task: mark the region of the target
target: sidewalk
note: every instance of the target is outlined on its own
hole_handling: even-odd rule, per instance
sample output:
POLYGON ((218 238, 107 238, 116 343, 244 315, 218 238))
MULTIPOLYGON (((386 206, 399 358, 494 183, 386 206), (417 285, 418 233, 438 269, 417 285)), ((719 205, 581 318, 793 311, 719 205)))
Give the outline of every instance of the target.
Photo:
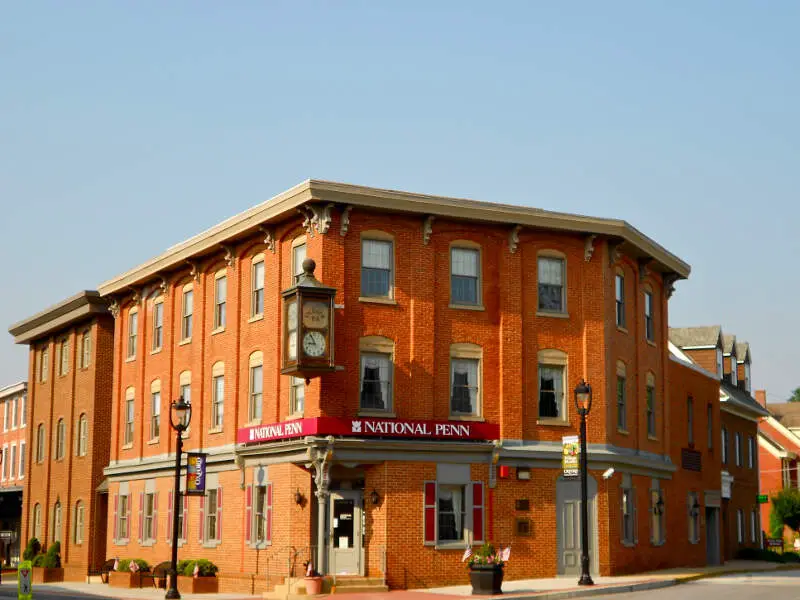
MULTIPOLYGON (((800 564, 785 564, 756 561, 731 561, 722 566, 716 567, 679 568, 627 576, 613 577, 597 577, 593 587, 578 587, 575 578, 530 579, 504 582, 502 598, 510 600, 557 600, 662 588, 701 579, 744 573, 792 570, 800 569, 800 564)), ((72 598, 76 594, 94 595, 123 600, 162 600, 165 591, 151 588, 133 589, 123 589, 111 588, 103 584, 70 583, 37 585, 38 589, 46 588, 48 593, 72 598)), ((393 591, 382 593, 345 593, 316 597, 337 600, 458 600, 471 595, 471 587, 466 585, 407 591, 393 591)), ((181 597, 190 600, 261 600, 261 595, 251 596, 239 594, 185 594, 181 597)), ((16 581, 4 581, 2 587, 16 585, 16 581)))

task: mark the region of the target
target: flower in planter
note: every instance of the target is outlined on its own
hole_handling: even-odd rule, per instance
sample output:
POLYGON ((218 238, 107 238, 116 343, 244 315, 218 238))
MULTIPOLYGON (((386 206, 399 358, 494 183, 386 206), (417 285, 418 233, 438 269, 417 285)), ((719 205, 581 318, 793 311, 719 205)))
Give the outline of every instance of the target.
POLYGON ((469 567, 481 565, 490 565, 499 567, 503 567, 510 557, 510 547, 497 551, 492 543, 485 543, 477 552, 473 553, 470 548, 467 548, 462 558, 462 562, 467 561, 469 567))

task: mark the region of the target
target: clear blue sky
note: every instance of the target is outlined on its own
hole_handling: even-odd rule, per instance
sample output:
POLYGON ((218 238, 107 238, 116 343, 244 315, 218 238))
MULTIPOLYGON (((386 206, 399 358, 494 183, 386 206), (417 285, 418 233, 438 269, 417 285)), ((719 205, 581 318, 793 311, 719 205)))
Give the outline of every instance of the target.
MULTIPOLYGON (((454 2, 390 2, 10 2, 3 5, 0 27, 0 248, 6 283, 0 297, 0 322, 8 325, 83 288, 91 288, 195 233, 309 177, 520 204, 627 220, 693 265, 692 279, 680 283, 670 305, 671 325, 716 324, 752 343, 754 385, 767 387, 771 399, 785 398, 800 381, 797 370, 799 221, 800 97, 800 2, 454 2)), ((26 377, 26 353, 7 337, 0 345, 0 385, 26 377)))

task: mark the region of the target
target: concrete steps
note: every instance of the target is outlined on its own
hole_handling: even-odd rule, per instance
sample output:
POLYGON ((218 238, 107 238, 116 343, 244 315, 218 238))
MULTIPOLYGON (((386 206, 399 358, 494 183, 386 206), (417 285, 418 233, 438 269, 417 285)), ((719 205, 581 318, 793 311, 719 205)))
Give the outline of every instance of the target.
POLYGON ((337 576, 334 588, 330 591, 335 594, 338 593, 370 593, 387 592, 388 588, 381 578, 360 577, 352 576, 337 576))
MULTIPOLYGON (((326 576, 323 582, 323 594, 352 593, 376 593, 388 591, 388 587, 384 584, 382 579, 356 576, 337 576, 335 585, 331 576, 326 576)), ((303 600, 307 599, 305 583, 303 578, 287 578, 284 583, 276 585, 273 591, 264 593, 262 597, 266 600, 303 600)))

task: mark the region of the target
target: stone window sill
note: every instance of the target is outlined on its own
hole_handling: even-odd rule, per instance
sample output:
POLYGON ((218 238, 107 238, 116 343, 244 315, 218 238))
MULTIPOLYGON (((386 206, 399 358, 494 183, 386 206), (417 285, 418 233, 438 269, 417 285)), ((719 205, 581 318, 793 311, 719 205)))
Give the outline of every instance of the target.
POLYGON ((555 419, 541 418, 537 420, 537 425, 549 426, 566 427, 570 426, 570 422, 560 419, 555 419))
POLYGON ((454 421, 482 422, 485 422, 485 420, 482 416, 476 415, 455 415, 451 414, 449 417, 449 420, 454 421))
POLYGON ((127 443, 122 446, 122 450, 128 450, 133 448, 133 443, 127 443))
POLYGON ((656 345, 655 341, 649 339, 647 340, 646 340, 648 345, 653 346, 651 347, 656 347, 656 345))
POLYGON ((262 314, 253 315, 248 319, 248 323, 252 323, 263 320, 264 318, 263 312, 262 314))
POLYGON ((647 439, 651 441, 658 441, 658 438, 655 436, 648 434, 647 439))
POLYGON ((569 319, 569 313, 563 312, 555 312, 539 310, 535 313, 537 317, 544 317, 565 319, 569 319))
POLYGON ((150 355, 153 355, 161 353, 163 347, 159 347, 152 350, 151 349, 150 355))
POLYGON ((622 332, 620 333, 628 334, 628 329, 623 326, 619 325, 617 325, 617 331, 622 332))
POLYGON ((205 548, 211 549, 215 549, 221 544, 221 540, 208 540, 203 542, 202 547, 205 548))
POLYGON ((358 300, 363 303, 368 303, 388 305, 397 305, 397 301, 395 299, 387 297, 365 297, 361 296, 358 300))
POLYGON ((178 344, 180 346, 186 345, 191 343, 192 339, 191 337, 187 338, 186 338, 180 341, 178 344))
POLYGON ((217 427, 215 428, 209 429, 208 433, 211 435, 215 434, 219 434, 223 432, 223 428, 221 427, 217 427))
POLYGON ((140 546, 143 547, 151 547, 155 545, 156 541, 155 539, 151 539, 149 540, 144 540, 140 542, 140 546))
POLYGON ((454 303, 450 303, 449 308, 457 310, 481 311, 485 311, 485 308, 483 304, 478 305, 462 304, 454 303))
POLYGON ((624 435, 629 435, 629 431, 626 431, 628 430, 618 428, 617 431, 617 433, 624 435))
POLYGON ((366 417, 389 418, 395 418, 396 414, 393 412, 379 411, 375 411, 363 410, 358 412, 358 417, 366 417))
POLYGON ((622 545, 625 547, 630 548, 636 547, 636 545, 637 545, 635 541, 622 541, 622 545))
POLYGON ((213 336, 222 333, 226 331, 226 327, 225 326, 221 326, 214 329, 209 334, 213 336))
POLYGON ((129 543, 129 539, 117 539, 119 540, 114 540, 114 545, 121 546, 127 546, 129 543))
POLYGON ((125 362, 128 363, 133 362, 136 360, 136 356, 134 355, 126 358, 125 362))
POLYGON ((153 438, 146 443, 149 445, 155 445, 159 443, 159 438, 153 438))

